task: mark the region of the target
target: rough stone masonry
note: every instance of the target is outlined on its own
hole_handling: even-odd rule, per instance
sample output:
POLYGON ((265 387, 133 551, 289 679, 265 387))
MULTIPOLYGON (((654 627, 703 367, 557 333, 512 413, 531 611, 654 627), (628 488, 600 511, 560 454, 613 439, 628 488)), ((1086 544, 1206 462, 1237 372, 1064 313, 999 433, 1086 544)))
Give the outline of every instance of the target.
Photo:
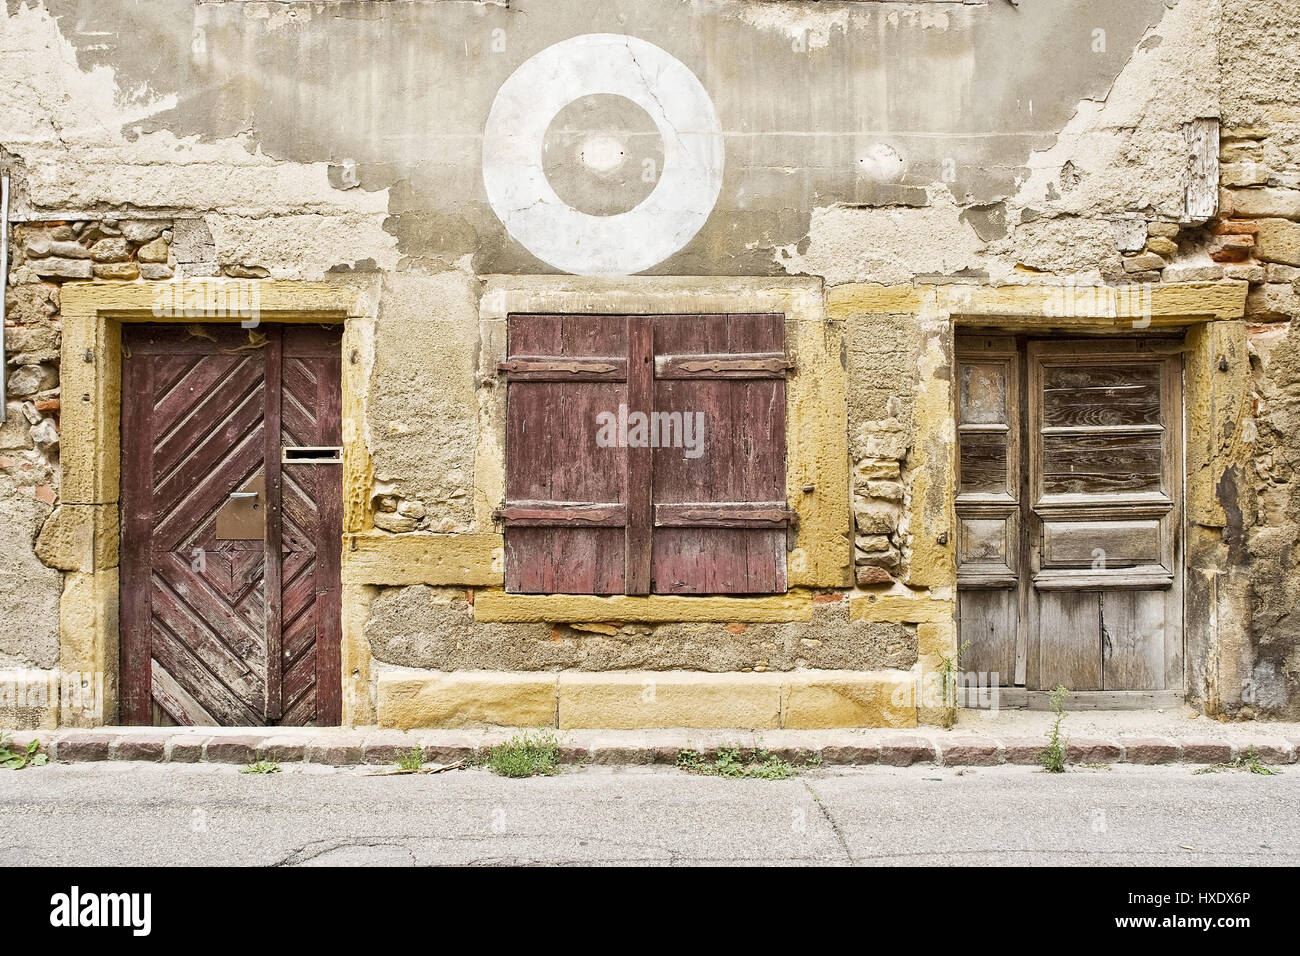
POLYGON ((345 392, 344 723, 395 727, 554 724, 569 712, 578 726, 910 726, 942 720, 941 710, 904 694, 956 653, 953 354, 957 316, 1002 316, 1009 331, 1047 327, 1038 304, 1056 288, 1144 288, 1160 321, 1186 330, 1188 413, 1184 698, 1203 713, 1226 718, 1300 716, 1300 353, 1293 324, 1300 307, 1300 11, 1290 0, 1071 0, 1065 3, 707 0, 443 2, 8 0, 0 16, 0 165, 12 181, 5 316, 8 420, 0 430, 0 667, 6 680, 0 727, 115 723, 117 498, 68 493, 64 476, 99 466, 96 441, 61 446, 60 431, 99 399, 78 385, 103 356, 65 340, 65 301, 142 302, 164 284, 241 280, 276 290, 329 287, 350 303, 345 392), (500 464, 503 388, 492 367, 506 303, 528 301, 531 311, 580 311, 594 302, 658 303, 667 311, 743 311, 763 300, 807 316, 790 348, 822 388, 791 401, 792 435, 818 436, 791 450, 826 479, 805 494, 789 593, 769 598, 512 602, 501 590, 500 464), (535 55, 565 45, 554 117, 536 117, 548 88, 512 102, 509 79, 535 55), (98 712, 60 710, 59 695, 28 692, 94 670, 108 686, 98 712), (537 128, 528 157, 502 157, 494 129, 537 128), (680 66, 694 77, 664 88, 666 127, 650 122, 645 105, 680 66), (559 257, 567 230, 589 229, 600 254, 559 257), (536 217, 522 183, 547 185, 536 217), (505 158, 525 169, 493 190, 505 158), (658 242, 664 255, 647 266, 635 251, 658 242), (669 175, 681 190, 644 202, 669 175))

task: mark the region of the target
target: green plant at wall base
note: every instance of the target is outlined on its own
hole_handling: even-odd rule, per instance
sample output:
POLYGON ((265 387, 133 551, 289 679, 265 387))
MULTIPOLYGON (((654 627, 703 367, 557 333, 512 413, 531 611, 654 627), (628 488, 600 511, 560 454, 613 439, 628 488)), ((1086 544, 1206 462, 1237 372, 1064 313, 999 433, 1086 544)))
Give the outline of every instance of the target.
POLYGON ((401 770, 410 772, 419 771, 423 765, 424 761, 424 755, 421 748, 416 747, 411 749, 408 753, 400 756, 397 761, 398 765, 401 770))
POLYGON ((941 664, 940 668, 942 695, 942 701, 944 709, 943 725, 946 729, 952 727, 956 719, 957 705, 957 699, 955 674, 960 670, 961 656, 970 644, 969 640, 960 645, 953 657, 941 656, 941 664))
POLYGON ((18 770, 31 766, 42 766, 48 762, 48 755, 39 752, 40 745, 38 740, 33 740, 24 748, 13 749, 11 738, 8 734, 0 734, 0 768, 18 770))
POLYGON ((1067 753, 1066 740, 1061 733, 1061 723, 1067 715, 1064 709, 1064 703, 1070 693, 1060 684, 1056 689, 1049 694, 1049 703, 1055 718, 1049 737, 1048 745, 1039 755, 1039 762, 1046 771, 1054 773, 1065 772, 1067 753))
POLYGON ((272 774, 281 772, 280 766, 274 762, 266 761, 259 761, 259 762, 246 766, 239 771, 243 774, 272 774))
POLYGON ((1238 770, 1261 775, 1274 775, 1281 774, 1281 770, 1264 766, 1261 761, 1256 749, 1253 745, 1248 748, 1246 753, 1229 762, 1209 765, 1192 772, 1197 775, 1232 770, 1238 770))
POLYGON ((703 775, 719 776, 731 779, 762 779, 779 780, 794 776, 797 771, 790 763, 764 750, 756 750, 748 758, 737 748, 720 748, 712 761, 707 760, 698 751, 690 750, 678 751, 677 766, 687 772, 703 775))
POLYGON ((517 735, 506 742, 491 748, 476 762, 485 765, 493 772, 506 777, 519 778, 541 775, 553 775, 559 772, 559 739, 551 732, 544 729, 536 732, 517 735))

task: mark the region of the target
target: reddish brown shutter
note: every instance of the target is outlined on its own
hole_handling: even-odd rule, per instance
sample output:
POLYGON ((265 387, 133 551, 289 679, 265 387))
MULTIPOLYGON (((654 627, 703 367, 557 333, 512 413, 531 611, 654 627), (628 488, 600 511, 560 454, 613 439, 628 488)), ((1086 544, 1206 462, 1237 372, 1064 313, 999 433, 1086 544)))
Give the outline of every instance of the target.
POLYGON ((506 526, 506 590, 529 593, 767 593, 785 591, 785 531, 790 515, 785 502, 785 358, 783 316, 760 315, 602 316, 511 315, 507 359, 507 500, 501 516, 506 526), (597 445, 597 416, 603 411, 618 415, 621 404, 631 413, 680 415, 657 436, 676 439, 665 447, 597 445), (686 415, 704 418, 699 455, 682 444, 686 415))

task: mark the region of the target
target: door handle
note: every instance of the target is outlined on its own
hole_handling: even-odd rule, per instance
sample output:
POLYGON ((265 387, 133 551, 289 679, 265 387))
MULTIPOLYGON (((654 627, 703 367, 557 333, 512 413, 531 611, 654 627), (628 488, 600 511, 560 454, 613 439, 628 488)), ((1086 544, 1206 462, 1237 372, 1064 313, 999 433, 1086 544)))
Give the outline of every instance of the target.
POLYGON ((254 499, 258 497, 258 492, 232 492, 227 496, 231 499, 239 500, 254 499))

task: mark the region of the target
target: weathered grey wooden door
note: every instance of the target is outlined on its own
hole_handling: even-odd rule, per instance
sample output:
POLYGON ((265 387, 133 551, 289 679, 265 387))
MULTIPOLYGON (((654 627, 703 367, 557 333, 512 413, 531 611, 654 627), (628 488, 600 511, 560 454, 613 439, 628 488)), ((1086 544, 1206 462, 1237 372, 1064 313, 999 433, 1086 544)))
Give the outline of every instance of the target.
POLYGON ((1182 691, 1182 416, 1180 343, 1166 338, 1028 341, 1002 337, 961 337, 958 344, 959 486, 958 490, 959 640, 970 641, 962 669, 999 673, 1001 684, 1045 691, 1062 684, 1073 691, 1182 691))

